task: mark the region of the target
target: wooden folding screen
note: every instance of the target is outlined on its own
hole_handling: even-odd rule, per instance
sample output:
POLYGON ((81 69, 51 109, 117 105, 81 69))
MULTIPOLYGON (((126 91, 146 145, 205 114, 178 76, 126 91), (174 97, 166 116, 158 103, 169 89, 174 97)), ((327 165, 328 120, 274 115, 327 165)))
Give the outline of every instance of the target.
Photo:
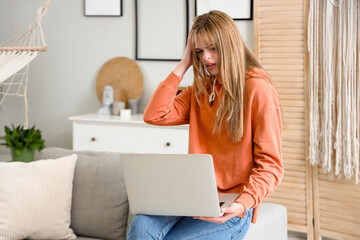
POLYGON ((307 149, 308 144, 306 138, 307 133, 306 108, 306 91, 305 87, 306 75, 306 33, 305 10, 306 6, 303 0, 258 0, 254 2, 255 7, 254 20, 254 33, 255 51, 265 69, 269 72, 275 85, 279 95, 282 113, 283 131, 283 158, 285 169, 285 173, 283 181, 277 190, 268 197, 266 201, 283 204, 288 209, 288 229, 297 231, 307 232, 309 237, 308 239, 312 239, 313 233, 312 184, 312 175, 311 168, 306 161, 307 149))
POLYGON ((320 169, 311 166, 306 159, 308 154, 308 124, 309 120, 308 105, 308 91, 307 87, 308 79, 307 30, 308 0, 254 0, 254 30, 255 52, 263 65, 270 74, 278 91, 282 110, 283 130, 283 157, 285 168, 284 180, 278 189, 268 197, 267 201, 283 204, 288 209, 288 229, 308 233, 308 239, 319 239, 323 236, 335 239, 348 240, 360 239, 360 185, 356 185, 353 180, 331 178, 320 169))
POLYGON ((320 239, 321 235, 335 239, 358 240, 360 239, 360 185, 356 185, 354 180, 350 180, 331 178, 320 169, 314 172, 314 203, 315 225, 315 233, 316 239, 320 239))

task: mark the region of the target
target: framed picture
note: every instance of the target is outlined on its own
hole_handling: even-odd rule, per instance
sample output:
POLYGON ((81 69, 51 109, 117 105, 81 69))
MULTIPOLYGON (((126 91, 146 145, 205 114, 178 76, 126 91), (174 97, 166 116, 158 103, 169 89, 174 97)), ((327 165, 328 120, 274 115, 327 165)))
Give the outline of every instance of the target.
POLYGON ((189 16, 188 9, 189 5, 188 0, 150 0, 135 0, 135 21, 136 43, 135 52, 136 60, 161 61, 177 61, 181 60, 185 49, 188 32, 189 16))
POLYGON ((252 17, 253 7, 253 0, 220 0, 222 1, 216 0, 195 0, 195 16, 197 16, 208 12, 212 10, 217 10, 222 11, 226 13, 235 20, 252 20, 253 16, 252 17))
POLYGON ((122 0, 84 0, 84 15, 87 16, 122 16, 122 0))

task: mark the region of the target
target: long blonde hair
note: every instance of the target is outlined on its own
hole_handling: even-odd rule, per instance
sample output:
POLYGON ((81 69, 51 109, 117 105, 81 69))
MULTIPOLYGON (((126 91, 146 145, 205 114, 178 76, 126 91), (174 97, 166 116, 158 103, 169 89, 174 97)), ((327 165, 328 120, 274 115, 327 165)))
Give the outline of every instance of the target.
POLYGON ((243 114, 244 108, 243 104, 244 100, 245 79, 247 71, 253 68, 263 68, 251 52, 243 40, 237 26, 231 17, 220 11, 214 10, 195 18, 189 39, 193 58, 194 84, 195 97, 200 105, 199 94, 209 95, 208 90, 215 77, 210 75, 200 61, 195 52, 195 39, 199 38, 207 45, 215 44, 219 58, 219 76, 221 80, 224 94, 216 115, 214 126, 214 132, 219 132, 225 118, 228 124, 229 135, 234 142, 240 141, 243 135, 244 130, 243 125, 244 118, 243 114))

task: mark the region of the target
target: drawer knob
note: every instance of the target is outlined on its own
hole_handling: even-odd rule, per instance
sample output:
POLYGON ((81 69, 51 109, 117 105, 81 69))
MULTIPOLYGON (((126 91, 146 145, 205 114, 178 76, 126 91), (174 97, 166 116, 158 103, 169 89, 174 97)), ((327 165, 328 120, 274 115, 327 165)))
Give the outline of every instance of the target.
POLYGON ((97 138, 93 137, 91 139, 92 142, 96 141, 96 139, 97 138))
POLYGON ((166 142, 166 146, 169 147, 171 145, 170 142, 166 142))

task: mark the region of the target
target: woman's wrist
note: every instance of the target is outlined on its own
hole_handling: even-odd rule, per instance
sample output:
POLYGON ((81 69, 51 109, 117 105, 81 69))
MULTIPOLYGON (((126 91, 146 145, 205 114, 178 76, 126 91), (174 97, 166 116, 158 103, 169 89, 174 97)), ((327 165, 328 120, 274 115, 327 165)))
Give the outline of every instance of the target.
POLYGON ((244 204, 238 202, 238 204, 240 204, 243 208, 243 212, 244 214, 247 210, 244 204))
POLYGON ((180 61, 173 71, 173 73, 180 77, 183 77, 188 69, 190 67, 188 66, 181 61, 180 61))

